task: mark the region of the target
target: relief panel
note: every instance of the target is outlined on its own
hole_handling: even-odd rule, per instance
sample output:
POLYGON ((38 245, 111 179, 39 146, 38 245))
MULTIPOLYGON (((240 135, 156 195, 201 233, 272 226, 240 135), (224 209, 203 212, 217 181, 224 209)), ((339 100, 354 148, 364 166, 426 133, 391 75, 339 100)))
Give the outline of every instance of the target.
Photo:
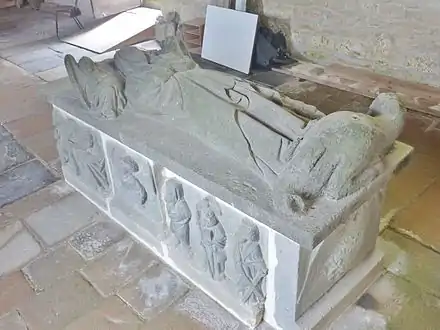
POLYGON ((224 202, 212 196, 167 170, 163 168, 160 186, 161 190, 161 198, 166 218, 168 233, 166 244, 168 251, 166 258, 194 282, 240 318, 248 324, 257 324, 263 316, 266 293, 266 287, 268 244, 268 229, 259 225, 253 220, 224 202))
POLYGON ((163 218, 161 213, 154 173, 154 166, 153 162, 112 139, 107 139, 105 145, 110 166, 110 171, 112 178, 113 192, 109 202, 110 214, 119 221, 141 236, 157 248, 161 246, 160 241, 164 234, 163 227, 163 218))
POLYGON ((106 208, 106 200, 109 196, 111 191, 111 184, 101 136, 98 131, 71 117, 58 110, 54 110, 53 115, 55 130, 55 136, 65 179, 102 208, 106 208))

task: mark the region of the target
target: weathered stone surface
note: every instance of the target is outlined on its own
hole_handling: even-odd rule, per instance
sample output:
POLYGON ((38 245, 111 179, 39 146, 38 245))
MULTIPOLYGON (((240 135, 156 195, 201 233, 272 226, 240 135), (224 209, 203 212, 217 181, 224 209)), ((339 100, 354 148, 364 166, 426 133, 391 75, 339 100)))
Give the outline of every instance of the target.
MULTIPOLYGON (((1 277, 0 282, 0 317, 5 314, 14 310, 20 306, 28 300, 35 294, 29 284, 26 280, 23 275, 20 271, 17 271, 1 277)), ((9 328, 4 328, 7 330, 9 328)))
POLYGON ((391 225, 395 229, 404 233, 440 252, 440 237, 436 234, 440 229, 437 220, 440 215, 440 211, 438 207, 438 196, 440 192, 440 182, 436 181, 425 190, 415 202, 409 205, 400 212, 395 215, 394 220, 391 225))
POLYGON ((28 195, 56 181, 55 177, 37 160, 34 160, 27 163, 23 164, 0 175, 0 208, 28 195))
POLYGON ((9 132, 11 132, 15 138, 21 141, 32 136, 47 130, 52 127, 52 120, 50 112, 45 112, 41 113, 38 113, 21 118, 7 123, 5 125, 9 132))
POLYGON ((136 224, 146 229, 146 232, 150 233, 149 237, 144 238, 157 249, 161 249, 160 242, 164 235, 164 223, 161 212, 159 201, 159 192, 155 181, 153 163, 146 158, 130 150, 113 140, 108 139, 105 143, 106 151, 109 159, 113 188, 113 194, 109 202, 110 211, 113 216, 125 225, 136 224))
POLYGON ((438 311, 440 300, 406 280, 387 273, 376 282, 367 292, 370 297, 368 304, 362 307, 368 310, 374 311, 385 316, 387 323, 386 329, 400 329, 404 330, 419 329, 423 326, 423 329, 436 329, 438 326, 438 311))
POLYGON ((215 329, 217 328, 212 328, 210 322, 201 322, 191 315, 177 311, 174 309, 169 309, 164 313, 160 314, 156 317, 150 321, 145 324, 141 329, 144 330, 154 330, 158 329, 177 330, 198 330, 215 329))
POLYGON ((49 164, 54 161, 58 159, 58 151, 57 151, 54 131, 53 129, 49 129, 38 133, 30 137, 21 140, 21 143, 33 154, 39 159, 43 161, 45 164, 49 164))
POLYGON ((101 136, 99 132, 89 127, 79 123, 61 113, 54 112, 53 116, 58 149, 65 179, 71 184, 80 189, 86 192, 91 199, 102 207, 105 207, 105 201, 110 193, 111 185, 108 173, 108 165, 105 159, 101 136))
POLYGON ((177 313, 184 314, 200 323, 205 327, 212 330, 229 329, 245 329, 244 325, 242 324, 228 313, 216 303, 204 294, 197 290, 193 290, 183 298, 182 302, 178 303, 173 309, 177 313))
POLYGON ((348 64, 366 67, 404 79, 421 81, 438 85, 438 76, 440 63, 436 59, 435 50, 439 43, 429 32, 440 29, 436 18, 440 11, 435 2, 431 1, 421 4, 414 0, 409 0, 404 2, 374 1, 370 0, 361 2, 351 1, 343 4, 336 0, 327 1, 317 0, 311 2, 304 0, 297 0, 293 2, 282 0, 277 1, 275 5, 269 0, 251 2, 261 4, 258 13, 266 16, 286 20, 288 25, 288 33, 291 33, 292 47, 297 51, 312 59, 328 62, 344 62, 348 64), (353 28, 345 29, 346 25, 353 28))
POLYGON ((108 251, 105 256, 92 262, 81 271, 83 275, 102 295, 106 297, 117 292, 119 288, 121 288, 157 262, 155 258, 146 248, 128 238, 119 242, 108 251))
POLYGON ((28 329, 25 322, 24 321, 17 311, 13 311, 3 316, 0 316, 0 329, 9 330, 26 330, 28 329))
POLYGON ((0 173, 1 173, 15 166, 20 164, 33 158, 13 137, 4 127, 0 125, 0 173))
POLYGON ((297 311, 299 316, 317 300, 321 296, 326 292, 347 272, 353 268, 369 254, 374 248, 378 234, 380 215, 380 208, 383 201, 385 190, 377 193, 368 201, 359 207, 350 217, 346 224, 342 225, 338 228, 319 246, 313 250, 311 254, 307 257, 308 261, 307 272, 304 282, 300 281, 300 287, 297 311))
POLYGON ((440 264, 440 255, 432 250, 425 247, 413 240, 390 230, 386 230, 381 236, 378 245, 385 254, 385 263, 387 270, 393 274, 404 278, 436 296, 440 296, 440 275, 438 271, 440 264))
POLYGON ((34 213, 25 219, 26 223, 42 238, 47 245, 52 245, 66 238, 82 227, 91 224, 98 212, 95 206, 78 193, 76 193, 61 199, 61 200, 34 213))
POLYGON ((112 66, 107 62, 95 63, 89 58, 82 58, 78 65, 72 57, 66 56, 66 68, 73 85, 88 111, 94 117, 114 118, 121 114, 127 102, 132 106, 130 110, 149 121, 158 121, 189 134, 206 143, 212 150, 234 159, 259 176, 274 189, 274 198, 281 213, 291 213, 296 204, 303 211, 306 201, 311 204, 322 195, 337 200, 358 191, 361 187, 372 182, 379 174, 383 158, 403 128, 403 114, 396 96, 391 94, 380 94, 370 106, 369 115, 361 113, 354 115, 347 111, 341 111, 324 116, 313 122, 308 122, 290 114, 274 102, 280 103, 295 112, 295 101, 279 94, 217 71, 200 69, 190 57, 169 53, 156 56, 132 47, 116 52, 112 66), (206 111, 199 101, 203 100, 217 110, 213 112, 206 111), (80 67, 91 67, 102 68, 86 71, 80 67), (340 154, 345 151, 345 160, 340 160, 340 154), (213 119, 218 125, 210 125, 213 119), (261 108, 269 109, 266 114, 261 108), (225 129, 229 134, 222 134, 225 129))
POLYGON ((181 280, 179 276, 175 275, 172 271, 162 265, 160 266, 151 268, 146 273, 131 284, 119 292, 119 296, 140 315, 143 319, 148 320, 156 317, 187 292, 188 288, 186 284, 181 280))
MULTIPOLYGON (((384 141, 380 138, 383 127, 374 132, 367 133, 365 139, 371 138, 380 140, 384 143, 374 143, 373 151, 360 156, 363 160, 354 167, 360 166, 358 180, 366 180, 362 185, 359 181, 357 187, 367 187, 356 194, 352 194, 346 199, 337 201, 319 197, 314 200, 313 209, 301 196, 293 197, 291 204, 286 200, 296 188, 289 187, 283 190, 281 186, 285 183, 295 181, 284 180, 278 175, 272 175, 266 171, 261 172, 255 162, 248 163, 242 158, 249 154, 248 146, 242 146, 244 154, 239 152, 240 148, 236 149, 237 154, 226 152, 234 146, 236 140, 246 144, 241 133, 236 137, 228 136, 228 141, 223 141, 224 147, 223 152, 209 146, 213 143, 203 138, 204 132, 191 133, 192 117, 184 112, 180 120, 186 125, 178 125, 178 120, 171 120, 172 116, 161 116, 161 122, 146 110, 132 113, 126 112, 117 119, 119 124, 115 125, 113 121, 101 120, 96 120, 82 109, 80 101, 65 97, 58 97, 55 102, 56 113, 60 112, 57 116, 61 126, 69 119, 64 125, 72 126, 69 115, 63 115, 65 111, 117 140, 122 141, 124 145, 159 163, 173 171, 209 193, 236 207, 252 217, 301 244, 311 248, 317 245, 329 232, 329 228, 333 228, 339 223, 344 221, 341 212, 354 207, 356 198, 366 198, 372 188, 373 181, 378 185, 382 182, 387 180, 386 176, 394 165, 393 154, 388 155, 380 161, 369 164, 369 156, 375 155, 380 158, 381 152, 385 152, 382 148, 382 144, 387 144, 386 140, 391 138, 399 127, 400 117, 398 107, 393 97, 389 95, 384 95, 375 102, 371 109, 371 113, 383 113, 378 118, 389 118, 384 121, 394 127, 391 136, 383 135, 384 141), (297 212, 292 214, 295 204, 309 208, 306 212, 297 212), (271 187, 267 180, 274 177, 278 179, 280 184, 271 187), (282 219, 286 216, 291 217, 293 224, 289 225, 282 219), (326 217, 322 217, 321 209, 328 209, 327 213, 333 215, 326 217), (224 174, 224 168, 234 169, 231 173, 224 174), (382 165, 389 169, 385 171, 378 171, 382 165), (315 224, 314 230, 310 228, 310 220, 315 224), (169 134, 162 133, 169 130, 169 134), (168 117, 171 122, 166 122, 168 117), (196 173, 191 169, 197 169, 196 173), (147 136, 143 133, 148 131, 147 136)), ((277 159, 275 151, 278 147, 270 148, 265 138, 260 141, 254 136, 250 136, 256 139, 252 144, 256 151, 263 146, 261 153, 268 153, 263 161, 275 160, 271 165, 273 170, 277 159)), ((275 126, 286 133, 289 129, 289 121, 284 122, 284 109, 278 107, 274 112, 275 119, 275 126)), ((357 126, 362 132, 364 127, 367 131, 373 126, 369 116, 362 114, 360 127, 355 124, 349 127, 355 131, 357 126)), ((322 192, 331 194, 333 188, 341 192, 345 189, 351 190, 354 186, 350 183, 344 188, 337 185, 324 185, 322 192)), ((243 85, 239 91, 249 93, 257 99, 273 108, 273 104, 255 91, 248 91, 243 85)), ((298 129, 306 135, 312 125, 302 131, 301 124, 295 123, 297 119, 293 119, 291 136, 299 136, 300 132, 294 133, 298 129)), ((237 125, 228 121, 226 114, 235 108, 230 108, 227 100, 219 101, 221 108, 225 107, 223 114, 227 123, 225 125, 237 125)), ((254 115, 262 115, 257 100, 254 108, 245 108, 254 115)), ((210 130, 208 125, 198 122, 196 128, 210 130)), ((356 122, 357 117, 350 119, 349 112, 346 112, 348 122, 356 122)), ((268 139, 277 145, 277 134, 268 139)), ((251 123, 248 132, 258 131, 251 123)), ((310 133, 311 141, 319 129, 311 129, 316 133, 310 133)), ((321 190, 318 186, 306 188, 315 191, 321 190)), ((212 82, 214 94, 218 86, 212 82)), ((331 120, 322 126, 333 125, 331 120)), ((295 150, 295 143, 291 142, 290 146, 295 150)), ((290 169, 283 172, 287 177, 290 169)), ((303 186, 299 179, 299 190, 303 186)), ((86 189, 78 188, 87 194, 86 189)), ((198 73, 193 79, 199 79, 198 73)), ((76 125, 85 125, 78 121, 76 125)), ((304 153, 308 144, 304 144, 304 153)), ((266 134, 271 135, 269 128, 266 134)), ((208 93, 209 98, 215 96, 208 93)), ((196 102, 191 97, 190 102, 196 102)), ((341 154, 336 151, 333 155, 341 154)), ((175 109, 170 111, 179 111, 175 109)))
POLYGON ((49 251, 45 254, 32 261, 33 262, 22 269, 22 271, 36 292, 45 290, 55 285, 60 281, 70 276, 74 272, 84 266, 85 264, 79 255, 68 245, 65 244, 49 251))
POLYGON ((83 57, 77 62, 71 54, 65 56, 65 65, 69 78, 79 94, 85 96, 83 105, 99 116, 108 119, 113 119, 120 115, 127 104, 127 100, 122 91, 124 83, 122 75, 112 69, 108 62, 94 63, 89 57, 83 57), (94 74, 90 74, 93 70, 94 74))
POLYGON ((107 299, 96 309, 86 314, 73 322, 66 327, 65 330, 82 330, 86 329, 101 330, 138 330, 143 329, 141 320, 131 311, 129 307, 122 302, 118 297, 112 296, 107 299))
POLYGON ((13 217, 24 219, 33 213, 51 204, 56 202, 62 198, 72 193, 74 190, 68 185, 63 181, 58 181, 50 185, 13 203, 6 206, 1 210, 4 215, 9 214, 13 217))
POLYGON ((114 223, 103 214, 101 212, 96 220, 99 222, 75 234, 69 241, 70 245, 86 260, 91 260, 106 252, 106 250, 119 241, 125 236, 125 231, 118 225, 114 223))
POLYGON ((13 223, 0 229, 0 236, 4 236, 1 239, 5 239, 4 244, 0 246, 0 276, 12 271, 28 262, 39 254, 41 250, 40 246, 30 234, 17 223, 13 223), (6 240, 6 235, 9 238, 6 240))
MULTIPOLYGON (((392 219, 396 213, 406 207, 420 195, 430 185, 435 181, 439 174, 438 169, 438 165, 436 159, 416 152, 415 154, 411 156, 411 160, 408 165, 396 176, 391 179, 389 185, 382 213, 383 216, 390 216, 392 219)), ((417 145, 413 147, 418 151, 417 145)))
POLYGON ((343 314, 330 326, 328 330, 350 330, 354 329, 359 330, 387 330, 387 321, 385 316, 373 310, 367 310, 359 306, 352 306, 343 314))
POLYGON ((30 329, 34 329, 57 330, 62 329, 80 316, 97 307, 101 300, 98 293, 84 280, 78 275, 74 275, 60 282, 55 286, 35 296, 20 308, 20 312, 26 321, 30 329))

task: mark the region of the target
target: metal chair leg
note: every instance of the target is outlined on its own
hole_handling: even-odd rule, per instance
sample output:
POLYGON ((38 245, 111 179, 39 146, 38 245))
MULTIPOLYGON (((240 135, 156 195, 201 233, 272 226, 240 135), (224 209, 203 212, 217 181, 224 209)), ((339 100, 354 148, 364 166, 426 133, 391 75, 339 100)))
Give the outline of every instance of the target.
POLYGON ((55 20, 56 26, 56 33, 57 39, 61 41, 59 34, 59 27, 58 16, 58 12, 55 12, 55 14, 56 22, 55 20))
POLYGON ((81 22, 78 17, 73 17, 73 19, 77 25, 79 29, 82 29, 80 30, 84 29, 84 26, 81 22))

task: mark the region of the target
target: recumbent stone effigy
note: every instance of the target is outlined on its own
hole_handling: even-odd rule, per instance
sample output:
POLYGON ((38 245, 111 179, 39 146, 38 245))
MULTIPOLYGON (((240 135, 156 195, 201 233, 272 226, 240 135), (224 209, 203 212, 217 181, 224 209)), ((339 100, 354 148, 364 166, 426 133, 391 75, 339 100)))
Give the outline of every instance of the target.
POLYGON ((143 242, 172 267, 185 276, 248 326, 254 327, 264 320, 277 329, 310 329, 324 326, 361 294, 380 270, 380 253, 374 250, 379 228, 380 210, 387 184, 395 169, 409 153, 411 148, 396 141, 404 122, 403 112, 394 94, 380 94, 372 103, 368 113, 338 112, 326 115, 314 107, 286 97, 275 91, 221 72, 202 69, 184 52, 144 52, 134 47, 118 50, 113 59, 98 63, 84 57, 77 63, 72 56, 66 56, 65 63, 74 94, 69 90, 60 93, 53 99, 55 128, 65 180, 143 242))

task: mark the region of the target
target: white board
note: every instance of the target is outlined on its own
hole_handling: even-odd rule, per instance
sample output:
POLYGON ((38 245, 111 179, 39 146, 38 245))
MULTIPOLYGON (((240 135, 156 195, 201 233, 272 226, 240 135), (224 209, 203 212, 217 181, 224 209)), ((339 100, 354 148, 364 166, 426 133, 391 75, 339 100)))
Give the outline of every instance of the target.
POLYGON ((63 39, 64 42, 98 53, 103 53, 115 47, 121 43, 142 32, 145 30, 154 26, 158 17, 162 15, 162 11, 143 7, 139 7, 119 14, 100 25, 90 30, 63 39))
POLYGON ((205 24, 205 29, 202 47, 202 58, 209 60, 247 74, 250 69, 258 19, 258 15, 248 13, 214 6, 208 6, 205 24))

